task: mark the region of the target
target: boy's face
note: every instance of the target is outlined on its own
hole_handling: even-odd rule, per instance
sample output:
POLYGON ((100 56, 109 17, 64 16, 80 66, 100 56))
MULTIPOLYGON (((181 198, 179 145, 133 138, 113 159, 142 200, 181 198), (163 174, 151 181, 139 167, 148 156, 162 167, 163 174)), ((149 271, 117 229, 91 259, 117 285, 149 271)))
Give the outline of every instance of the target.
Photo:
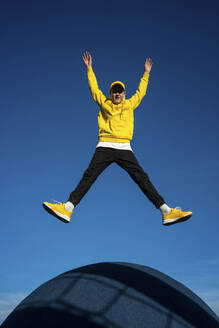
POLYGON ((125 94, 125 90, 123 88, 120 84, 117 84, 113 86, 110 93, 111 99, 113 103, 117 105, 121 103, 124 98, 125 94))

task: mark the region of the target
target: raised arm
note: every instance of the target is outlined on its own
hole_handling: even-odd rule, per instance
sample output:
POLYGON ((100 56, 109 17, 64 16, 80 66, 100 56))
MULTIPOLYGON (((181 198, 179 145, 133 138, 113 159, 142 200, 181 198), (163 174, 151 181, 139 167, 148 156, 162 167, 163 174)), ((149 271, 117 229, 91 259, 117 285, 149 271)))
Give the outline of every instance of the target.
POLYGON ((139 86, 137 91, 136 92, 129 100, 133 109, 137 108, 140 103, 145 95, 147 90, 149 75, 151 71, 152 67, 152 60, 151 58, 147 58, 145 62, 144 69, 144 73, 142 78, 141 78, 139 86))
POLYGON ((105 102, 106 98, 103 94, 101 90, 99 89, 97 81, 94 73, 92 67, 92 57, 90 53, 89 52, 85 52, 82 56, 83 60, 87 70, 88 83, 90 90, 92 96, 95 102, 100 106, 105 102))

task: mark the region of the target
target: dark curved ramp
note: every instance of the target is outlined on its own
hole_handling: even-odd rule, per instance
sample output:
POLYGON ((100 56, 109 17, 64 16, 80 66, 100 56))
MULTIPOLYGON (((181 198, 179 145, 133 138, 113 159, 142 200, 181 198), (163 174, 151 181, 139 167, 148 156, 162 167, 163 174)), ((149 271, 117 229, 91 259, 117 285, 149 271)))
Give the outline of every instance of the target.
POLYGON ((97 327, 132 328, 219 328, 219 321, 216 315, 197 295, 180 283, 160 272, 145 266, 127 263, 106 263, 88 265, 66 272, 45 283, 38 288, 19 304, 17 308, 10 314, 1 327, 6 328, 20 327, 24 328, 71 327, 93 328, 97 327))

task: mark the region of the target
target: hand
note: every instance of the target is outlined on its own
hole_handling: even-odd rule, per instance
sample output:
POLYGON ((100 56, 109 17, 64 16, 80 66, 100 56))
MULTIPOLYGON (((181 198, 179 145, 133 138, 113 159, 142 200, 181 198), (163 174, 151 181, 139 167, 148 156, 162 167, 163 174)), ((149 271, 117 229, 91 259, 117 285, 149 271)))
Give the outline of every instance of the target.
POLYGON ((145 64, 145 72, 149 74, 151 70, 152 66, 152 59, 151 58, 147 58, 145 64))
POLYGON ((89 52, 85 52, 82 56, 85 66, 88 68, 92 66, 92 58, 90 53, 89 52))

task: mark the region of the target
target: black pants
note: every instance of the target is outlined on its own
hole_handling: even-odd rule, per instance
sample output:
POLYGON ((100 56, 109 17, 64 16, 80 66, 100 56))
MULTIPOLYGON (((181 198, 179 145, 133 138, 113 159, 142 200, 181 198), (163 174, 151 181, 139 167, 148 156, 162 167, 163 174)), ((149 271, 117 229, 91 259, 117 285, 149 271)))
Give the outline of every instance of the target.
POLYGON ((154 205, 158 208, 165 203, 164 199, 159 195, 155 188, 150 181, 148 175, 143 171, 135 157, 134 152, 127 150, 119 150, 111 148, 103 147, 98 147, 95 152, 87 170, 85 171, 81 180, 76 188, 70 195, 68 200, 76 206, 88 191, 97 178, 111 163, 115 162, 121 167, 126 170, 131 177, 138 185, 143 192, 154 205))

